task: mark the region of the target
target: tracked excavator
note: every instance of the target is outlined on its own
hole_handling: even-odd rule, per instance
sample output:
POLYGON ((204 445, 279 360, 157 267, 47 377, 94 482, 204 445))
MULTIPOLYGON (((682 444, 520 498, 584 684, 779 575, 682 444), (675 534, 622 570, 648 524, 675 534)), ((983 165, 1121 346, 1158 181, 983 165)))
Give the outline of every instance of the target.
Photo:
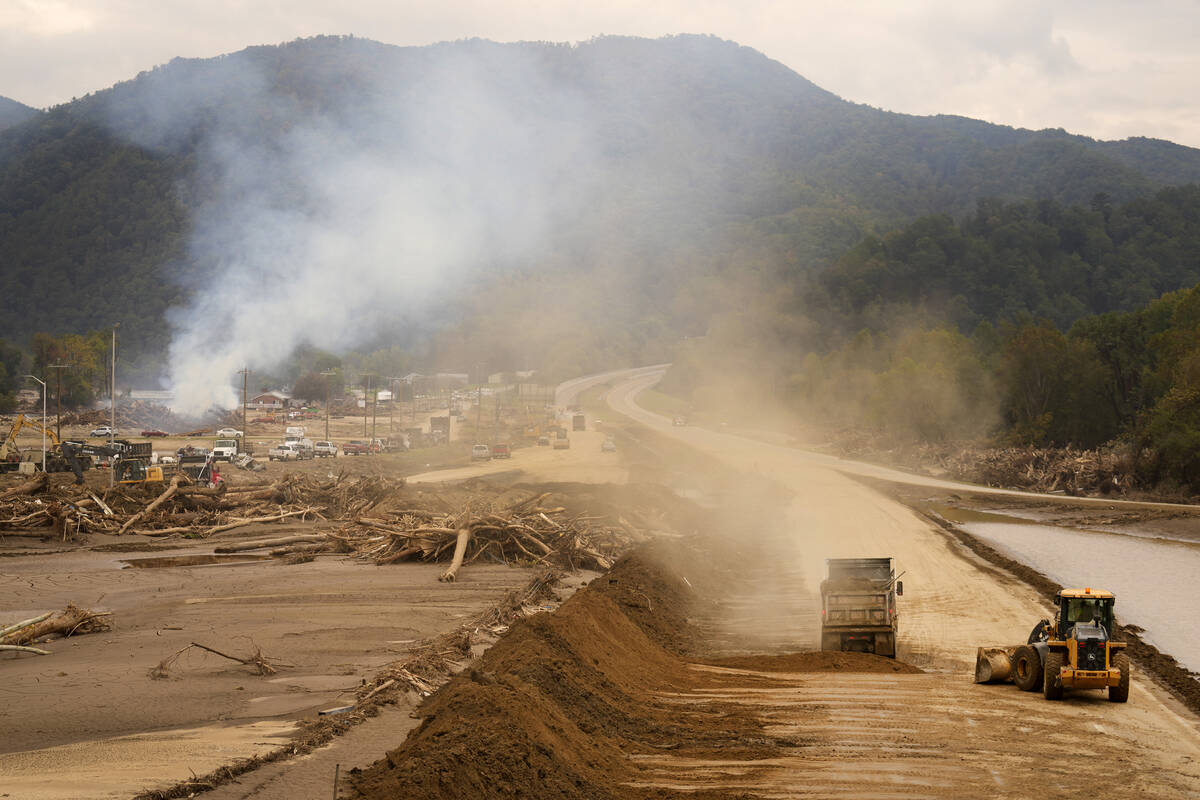
MULTIPOLYGON (((44 434, 54 448, 59 448, 60 442, 54 431, 44 427, 37 419, 21 414, 16 418, 3 442, 0 442, 0 472, 9 472, 16 471, 22 458, 16 443, 17 436, 22 429, 27 427, 44 434)), ((47 471, 57 471, 51 467, 56 455, 47 454, 47 471)), ((38 463, 40 467, 40 458, 38 463)))

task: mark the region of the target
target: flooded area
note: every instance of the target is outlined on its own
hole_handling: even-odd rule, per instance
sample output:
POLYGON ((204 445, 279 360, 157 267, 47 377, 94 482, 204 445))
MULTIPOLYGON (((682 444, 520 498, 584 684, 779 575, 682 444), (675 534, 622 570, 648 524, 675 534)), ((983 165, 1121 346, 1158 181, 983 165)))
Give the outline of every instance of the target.
POLYGON ((1161 538, 1150 538, 1145 535, 1084 530, 1024 522, 1013 522, 1011 517, 945 508, 943 514, 969 533, 1004 551, 1007 555, 1039 571, 1064 586, 1104 588, 1116 594, 1119 621, 1144 628, 1143 638, 1176 658, 1188 669, 1200 672, 1200 627, 1197 623, 1195 580, 1200 573, 1200 543, 1161 538))

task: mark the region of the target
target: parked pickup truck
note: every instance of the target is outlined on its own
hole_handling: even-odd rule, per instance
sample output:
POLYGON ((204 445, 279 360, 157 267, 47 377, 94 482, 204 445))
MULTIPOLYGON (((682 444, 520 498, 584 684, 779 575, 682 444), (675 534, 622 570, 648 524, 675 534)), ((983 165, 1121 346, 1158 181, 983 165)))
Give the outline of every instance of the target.
POLYGON ((352 455, 366 455, 370 453, 371 449, 369 444, 365 441, 353 440, 354 441, 345 442, 342 446, 343 455, 349 456, 352 455))
POLYGON ((329 441, 317 441, 314 445, 314 455, 317 457, 337 457, 337 445, 329 441))
POLYGON ((282 443, 271 448, 268 452, 268 457, 270 461, 280 460, 281 461, 294 461, 299 460, 301 456, 299 447, 295 445, 287 443, 282 443))

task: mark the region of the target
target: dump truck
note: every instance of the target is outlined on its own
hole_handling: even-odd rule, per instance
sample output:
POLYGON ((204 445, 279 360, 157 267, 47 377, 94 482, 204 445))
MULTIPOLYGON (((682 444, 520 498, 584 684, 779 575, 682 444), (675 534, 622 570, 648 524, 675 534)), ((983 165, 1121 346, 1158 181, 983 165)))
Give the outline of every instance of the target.
POLYGON ((903 594, 903 583, 897 579, 891 557, 849 558, 827 559, 827 578, 821 583, 822 613, 821 649, 828 651, 853 651, 866 652, 894 658, 896 654, 896 639, 898 620, 897 598, 903 594))
POLYGON ((1111 592, 1087 587, 1082 589, 1061 589, 1056 596, 1056 613, 1054 621, 1043 619, 1035 625, 1025 644, 1011 647, 980 647, 977 652, 975 679, 977 683, 1001 683, 1011 681, 1024 691, 1041 691, 1047 700, 1061 700, 1066 689, 1105 689, 1111 702, 1127 702, 1132 674, 1130 659, 1125 652, 1126 642, 1113 641, 1115 597, 1111 592))

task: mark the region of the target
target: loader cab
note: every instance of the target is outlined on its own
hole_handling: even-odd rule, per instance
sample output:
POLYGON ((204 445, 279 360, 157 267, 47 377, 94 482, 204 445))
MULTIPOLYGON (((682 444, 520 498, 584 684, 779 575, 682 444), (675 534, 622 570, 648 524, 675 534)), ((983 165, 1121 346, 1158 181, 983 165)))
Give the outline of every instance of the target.
POLYGON ((129 485, 135 484, 162 483, 164 479, 162 467, 156 466, 150 466, 139 460, 121 462, 119 467, 120 473, 117 483, 129 485))
POLYGON ((1080 590, 1062 590, 1059 594, 1059 603, 1056 632, 1058 640, 1065 640, 1072 637, 1072 633, 1077 626, 1101 626, 1110 639, 1113 631, 1115 598, 1110 592, 1087 588, 1080 590))

